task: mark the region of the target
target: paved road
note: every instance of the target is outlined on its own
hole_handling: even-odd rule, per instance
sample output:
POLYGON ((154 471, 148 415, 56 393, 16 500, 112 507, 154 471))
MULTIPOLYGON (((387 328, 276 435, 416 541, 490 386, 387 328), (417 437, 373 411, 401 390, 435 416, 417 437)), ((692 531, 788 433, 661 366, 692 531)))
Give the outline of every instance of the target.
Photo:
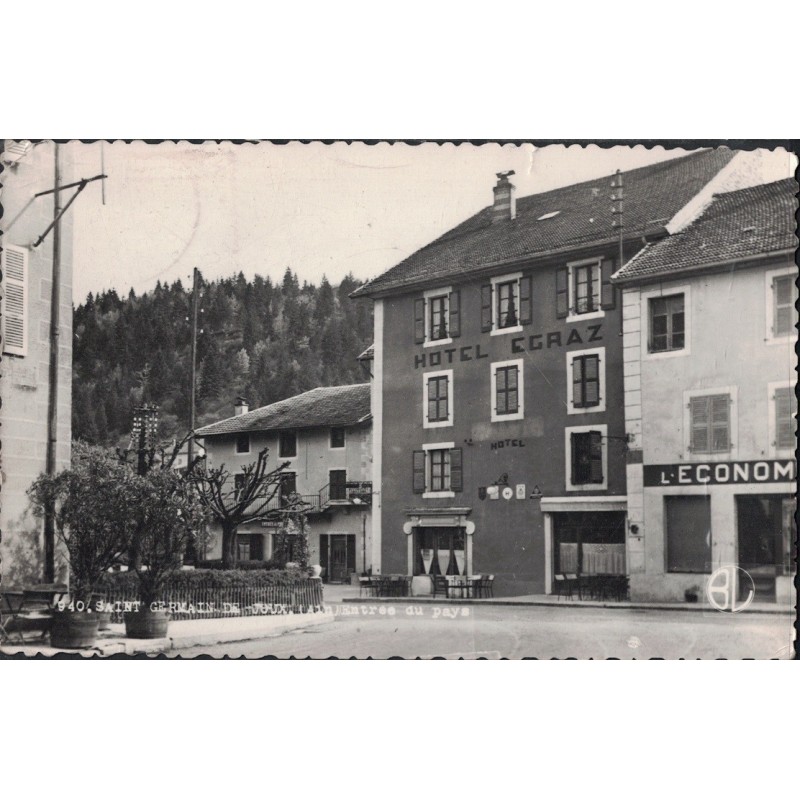
POLYGON ((257 657, 269 655, 300 658, 401 657, 495 658, 554 657, 645 659, 650 658, 792 658, 792 618, 782 615, 746 614, 725 614, 721 612, 693 612, 562 607, 416 606, 399 603, 395 605, 334 605, 337 616, 332 624, 254 641, 180 650, 180 655, 189 657, 200 654, 257 657))

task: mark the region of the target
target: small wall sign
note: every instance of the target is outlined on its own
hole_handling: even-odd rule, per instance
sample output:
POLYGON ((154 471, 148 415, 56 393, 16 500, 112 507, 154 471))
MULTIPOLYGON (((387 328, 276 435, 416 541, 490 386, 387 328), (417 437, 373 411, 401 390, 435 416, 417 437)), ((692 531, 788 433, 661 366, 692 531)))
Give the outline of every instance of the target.
POLYGON ((507 500, 507 501, 512 499, 514 495, 514 490, 510 487, 503 487, 502 493, 503 499, 507 500))
POLYGON ((526 500, 526 484, 516 484, 516 499, 521 500, 526 500))

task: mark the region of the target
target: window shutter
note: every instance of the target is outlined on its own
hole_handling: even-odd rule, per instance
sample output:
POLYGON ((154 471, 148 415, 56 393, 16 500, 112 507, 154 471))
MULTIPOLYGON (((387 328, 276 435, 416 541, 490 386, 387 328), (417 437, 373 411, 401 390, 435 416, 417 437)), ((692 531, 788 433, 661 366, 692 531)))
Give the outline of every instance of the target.
POLYGON ((425 342, 425 302, 424 298, 417 298, 414 302, 414 340, 417 344, 425 342))
POLYGON ((519 283, 520 299, 520 317, 519 322, 524 325, 532 323, 532 277, 529 275, 521 278, 519 283))
POLYGON ((578 461, 579 451, 579 443, 581 439, 579 434, 572 433, 570 436, 570 450, 571 478, 571 484, 576 485, 580 484, 579 473, 579 465, 578 461))
POLYGON ((712 448, 713 452, 729 450, 731 445, 729 431, 729 411, 730 399, 728 395, 715 395, 710 398, 711 402, 711 408, 712 448))
POLYGON ((793 387, 782 387, 777 389, 775 393, 776 447, 781 448, 793 448, 795 444, 795 433, 796 398, 793 387))
POLYGON ((2 276, 3 282, 2 313, 3 352, 14 355, 27 356, 27 315, 28 251, 24 248, 8 245, 2 251, 2 276))
POLYGON ((590 440, 590 482, 595 483, 603 483, 602 455, 602 437, 600 432, 592 431, 589 436, 590 440))
POLYGON ((425 489, 425 465, 426 455, 425 451, 413 451, 413 469, 412 486, 414 494, 424 493, 425 489))
POLYGON ((572 401, 573 408, 582 408, 584 405, 584 393, 583 388, 584 384, 583 367, 583 357, 575 357, 572 362, 573 403, 572 401))
POLYGON ((460 336, 460 290, 455 290, 450 293, 449 300, 449 337, 455 338, 460 336))
POLYGON ((450 469, 451 491, 455 492, 459 492, 463 491, 463 477, 462 454, 462 448, 455 448, 450 450, 450 469))
POLYGON ((569 307, 568 299, 568 269, 565 267, 559 267, 556 271, 556 318, 563 318, 567 316, 569 307))
POLYGON ((708 432, 709 428, 708 421, 708 397, 697 397, 690 400, 690 422, 691 426, 690 449, 693 452, 708 452, 709 448, 708 432))
POLYGON ((614 270, 614 264, 612 259, 603 259, 601 266, 601 308, 606 310, 615 308, 616 302, 616 291, 615 287, 611 282, 611 276, 614 270))
POLYGON ((481 287, 481 332, 487 332, 492 330, 492 286, 488 284, 481 287))

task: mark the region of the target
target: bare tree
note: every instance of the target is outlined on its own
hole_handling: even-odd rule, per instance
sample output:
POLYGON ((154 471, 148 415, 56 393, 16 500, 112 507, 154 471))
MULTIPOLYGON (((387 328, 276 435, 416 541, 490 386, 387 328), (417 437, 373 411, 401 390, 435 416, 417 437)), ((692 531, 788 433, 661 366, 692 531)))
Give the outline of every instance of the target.
POLYGON ((194 467, 190 474, 200 503, 213 519, 220 524, 222 531, 222 552, 223 566, 229 569, 236 564, 236 531, 241 524, 257 521, 276 521, 285 520, 287 515, 301 513, 308 504, 303 502, 296 493, 286 496, 281 492, 288 461, 268 471, 268 448, 264 448, 258 455, 256 462, 246 465, 234 478, 223 463, 219 468, 208 469, 201 464, 194 467))

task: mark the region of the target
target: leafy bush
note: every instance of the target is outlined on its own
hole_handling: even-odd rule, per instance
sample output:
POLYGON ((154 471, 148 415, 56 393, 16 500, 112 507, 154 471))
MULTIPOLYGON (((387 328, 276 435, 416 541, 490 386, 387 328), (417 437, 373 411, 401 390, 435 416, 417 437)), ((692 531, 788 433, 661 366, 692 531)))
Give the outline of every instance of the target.
MULTIPOLYGON (((179 591, 200 588, 208 589, 271 586, 292 586, 308 579, 306 571, 294 569, 281 570, 247 569, 242 570, 196 569, 173 573, 163 587, 163 595, 168 595, 171 590, 179 591)), ((136 591, 138 587, 135 573, 129 572, 109 573, 105 575, 100 589, 107 592, 120 591, 136 591)))

